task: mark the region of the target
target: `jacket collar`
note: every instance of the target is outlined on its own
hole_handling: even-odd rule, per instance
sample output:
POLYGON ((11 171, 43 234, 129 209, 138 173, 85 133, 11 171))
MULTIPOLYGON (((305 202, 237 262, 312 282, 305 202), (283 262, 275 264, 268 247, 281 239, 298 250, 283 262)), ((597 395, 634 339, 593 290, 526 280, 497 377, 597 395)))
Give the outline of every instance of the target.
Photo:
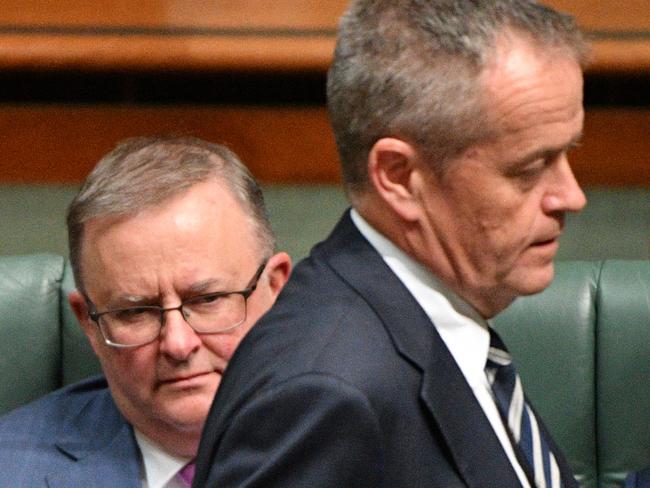
POLYGON ((348 212, 339 223, 327 241, 314 252, 323 252, 323 257, 337 274, 360 294, 375 311, 392 339, 395 348, 401 355, 422 373, 421 399, 445 441, 460 475, 470 487, 483 487, 492 485, 497 478, 503 486, 519 486, 519 481, 489 422, 449 351, 426 314, 405 287, 387 266, 379 255, 358 231, 352 222, 348 212))
POLYGON ((55 444, 57 449, 71 461, 69 465, 57 472, 47 475, 48 486, 53 487, 84 486, 119 486, 136 488, 140 486, 140 454, 131 427, 117 409, 107 387, 100 392, 81 408, 73 413, 62 426, 55 444))

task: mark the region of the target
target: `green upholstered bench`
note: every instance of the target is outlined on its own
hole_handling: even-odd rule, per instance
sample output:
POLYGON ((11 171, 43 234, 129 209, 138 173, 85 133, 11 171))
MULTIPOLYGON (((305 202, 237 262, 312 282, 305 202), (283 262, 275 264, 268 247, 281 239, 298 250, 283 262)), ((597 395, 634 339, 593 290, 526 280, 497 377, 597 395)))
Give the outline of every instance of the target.
MULTIPOLYGON (((584 487, 613 487, 621 485, 626 472, 650 464, 650 261, 617 261, 585 262, 571 261, 557 263, 556 278, 550 288, 540 295, 520 299, 493 321, 516 358, 526 390, 571 463, 584 487)), ((59 387, 99 371, 99 367, 67 304, 66 294, 74 286, 68 262, 57 255, 30 255, 0 258, 0 414, 59 387)))

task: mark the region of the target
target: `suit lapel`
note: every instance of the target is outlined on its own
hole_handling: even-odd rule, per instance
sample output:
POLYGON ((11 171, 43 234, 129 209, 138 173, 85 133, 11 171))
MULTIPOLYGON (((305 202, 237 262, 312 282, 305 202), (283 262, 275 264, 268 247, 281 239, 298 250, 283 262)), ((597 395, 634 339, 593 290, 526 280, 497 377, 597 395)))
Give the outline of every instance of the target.
POLYGON ((452 356, 428 317, 405 287, 388 267, 380 256, 361 235, 347 213, 320 250, 335 272, 359 293, 375 311, 382 321, 400 354, 422 372, 421 400, 432 417, 438 428, 461 476, 468 486, 480 488, 491 486, 498 482, 500 486, 519 486, 519 481, 488 420, 452 356))
POLYGON ((104 390, 77 412, 63 425, 56 446, 63 456, 69 458, 70 462, 65 468, 48 475, 46 479, 49 487, 54 488, 76 486, 114 486, 138 488, 140 484, 140 454, 131 428, 116 408, 108 390, 104 390))

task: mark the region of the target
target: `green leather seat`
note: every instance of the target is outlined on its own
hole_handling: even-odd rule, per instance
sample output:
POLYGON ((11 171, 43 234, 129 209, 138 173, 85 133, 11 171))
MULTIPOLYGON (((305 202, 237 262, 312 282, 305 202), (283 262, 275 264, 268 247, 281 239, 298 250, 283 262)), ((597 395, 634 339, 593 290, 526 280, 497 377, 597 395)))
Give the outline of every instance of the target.
MULTIPOLYGON (((627 472, 650 464, 650 261, 623 261, 579 262, 558 262, 554 283, 541 294, 519 299, 493 322, 513 354, 527 393, 569 460, 583 487, 620 487, 627 472)), ((51 254, 0 258, 0 408, 0 414, 64 385, 100 371, 99 366, 67 302, 67 293, 74 287, 70 267, 63 258, 51 254)))
POLYGON ((99 365, 78 324, 67 302, 67 292, 74 287, 71 271, 65 260, 59 256, 43 254, 0 258, 0 414, 28 402, 64 385, 100 371, 99 365))
POLYGON ((607 488, 621 486, 627 472, 650 465, 650 261, 605 261, 601 262, 559 262, 556 267, 556 277, 552 285, 539 295, 520 299, 493 321, 515 357, 526 391, 558 443, 566 454, 582 486, 607 488))

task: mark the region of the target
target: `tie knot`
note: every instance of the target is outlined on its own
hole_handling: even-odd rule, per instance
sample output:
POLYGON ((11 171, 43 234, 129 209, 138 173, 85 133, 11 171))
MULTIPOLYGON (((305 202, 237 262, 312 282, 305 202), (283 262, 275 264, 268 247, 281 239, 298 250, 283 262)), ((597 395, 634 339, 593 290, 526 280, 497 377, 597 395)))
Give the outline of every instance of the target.
POLYGON ((497 369, 501 367, 512 365, 512 358, 504 344, 498 335, 490 328, 490 345, 487 358, 486 369, 497 369))
POLYGON ((188 487, 191 487, 193 478, 194 478, 196 466, 195 468, 195 463, 196 462, 192 461, 187 464, 180 470, 178 474, 183 483, 188 487))

